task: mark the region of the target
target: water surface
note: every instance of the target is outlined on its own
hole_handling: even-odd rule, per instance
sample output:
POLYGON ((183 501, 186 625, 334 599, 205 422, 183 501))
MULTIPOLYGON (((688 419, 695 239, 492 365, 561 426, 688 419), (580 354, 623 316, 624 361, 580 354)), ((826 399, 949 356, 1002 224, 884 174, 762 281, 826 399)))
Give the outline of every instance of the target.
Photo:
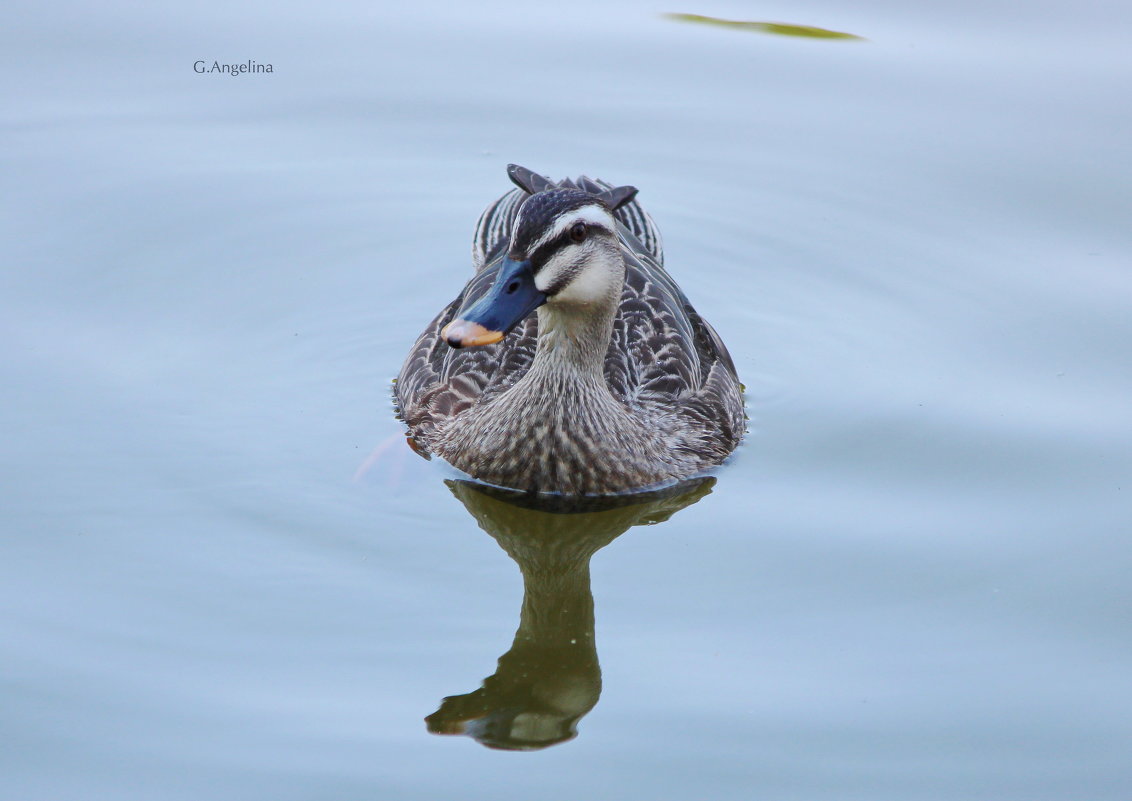
POLYGON ((687 7, 586 3, 533 9, 515 4, 150 7, 16 4, 5 27, 0 302, 3 525, 0 529, 0 796, 25 799, 588 798, 849 799, 1126 799, 1132 792, 1132 609, 1127 578, 1132 562, 1132 276, 1128 7, 1096 0, 1082 4, 788 4, 687 7), (668 269, 729 345, 749 394, 747 443, 690 503, 557 522, 473 496, 442 463, 422 461, 401 445, 387 385, 419 330, 467 279, 471 230, 482 207, 506 188, 509 160, 556 177, 584 173, 635 186, 665 236, 668 269), (667 12, 848 31, 864 41, 817 39, 673 21, 667 12), (567 669, 502 687, 528 636, 567 669), (533 562, 557 577, 571 615, 542 629, 526 626, 553 593, 531 578, 533 562), (517 753, 437 731, 459 717, 470 734, 502 731, 545 746, 517 753), (196 74, 194 61, 254 61, 271 74, 196 74), (446 698, 495 692, 496 706, 438 716, 446 698))

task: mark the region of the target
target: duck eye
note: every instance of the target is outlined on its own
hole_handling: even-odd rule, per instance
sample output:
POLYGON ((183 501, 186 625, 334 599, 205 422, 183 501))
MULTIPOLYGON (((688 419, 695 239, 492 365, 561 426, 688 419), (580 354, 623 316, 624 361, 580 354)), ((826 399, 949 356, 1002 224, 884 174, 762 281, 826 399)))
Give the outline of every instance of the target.
POLYGON ((583 222, 576 222, 570 230, 570 237, 574 243, 580 243, 584 241, 587 235, 587 225, 583 222))

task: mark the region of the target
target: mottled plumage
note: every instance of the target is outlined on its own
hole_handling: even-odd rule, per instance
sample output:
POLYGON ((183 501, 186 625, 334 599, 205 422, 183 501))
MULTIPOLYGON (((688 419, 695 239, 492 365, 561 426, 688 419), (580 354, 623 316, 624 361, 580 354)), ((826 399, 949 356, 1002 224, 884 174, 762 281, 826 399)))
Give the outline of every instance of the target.
POLYGON ((664 268, 660 237, 651 219, 634 199, 637 190, 582 178, 557 184, 513 164, 508 173, 518 187, 491 204, 480 218, 473 241, 474 276, 457 298, 445 307, 419 337, 405 361, 395 387, 397 405, 415 443, 487 483, 529 491, 600 495, 619 493, 684 478, 722 461, 738 444, 745 430, 741 391, 732 360, 713 328, 695 310, 664 268), (534 266, 536 280, 551 281, 543 273, 558 269, 557 283, 539 287, 546 290, 545 304, 521 321, 499 342, 479 347, 452 347, 442 333, 448 323, 491 292, 503 265, 521 257, 534 266), (597 284, 602 270, 616 270, 614 292, 606 306, 600 301, 568 302, 572 285, 597 284), (594 217, 590 242, 567 251, 571 213, 594 217), (606 233, 600 221, 613 210, 615 233, 606 233), (559 259, 540 273, 540 258, 559 259))

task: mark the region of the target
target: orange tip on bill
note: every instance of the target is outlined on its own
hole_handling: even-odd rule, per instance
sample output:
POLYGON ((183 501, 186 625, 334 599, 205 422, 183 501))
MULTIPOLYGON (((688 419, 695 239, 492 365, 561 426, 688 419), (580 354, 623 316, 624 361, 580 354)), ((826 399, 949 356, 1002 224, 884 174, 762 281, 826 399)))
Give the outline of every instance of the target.
POLYGON ((469 347, 486 345, 496 343, 504 337, 504 333, 490 330, 477 323, 461 319, 455 319, 442 329, 441 336, 453 347, 469 347))

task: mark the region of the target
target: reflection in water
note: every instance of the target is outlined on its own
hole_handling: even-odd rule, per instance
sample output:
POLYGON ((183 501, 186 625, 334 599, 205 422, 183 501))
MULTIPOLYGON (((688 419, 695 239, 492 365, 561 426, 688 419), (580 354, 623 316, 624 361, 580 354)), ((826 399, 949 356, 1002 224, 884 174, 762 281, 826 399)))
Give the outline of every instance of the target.
POLYGON ((662 16, 676 21, 710 25, 735 29, 778 35, 825 39, 861 40, 864 38, 853 34, 818 27, 772 22, 745 21, 731 20, 695 14, 679 13, 669 13, 662 16))
POLYGON ((499 658, 496 673, 483 681, 483 687, 468 694, 446 697, 437 711, 425 719, 431 733, 468 735, 489 747, 514 750, 540 749, 575 737, 577 721, 596 705, 602 688, 594 635, 594 616, 589 567, 591 556, 632 526, 659 523, 710 493, 716 479, 708 477, 689 480, 664 490, 609 498, 556 498, 548 500, 466 481, 445 482, 482 527, 518 564, 523 575, 524 593, 519 626, 510 650, 499 658))

